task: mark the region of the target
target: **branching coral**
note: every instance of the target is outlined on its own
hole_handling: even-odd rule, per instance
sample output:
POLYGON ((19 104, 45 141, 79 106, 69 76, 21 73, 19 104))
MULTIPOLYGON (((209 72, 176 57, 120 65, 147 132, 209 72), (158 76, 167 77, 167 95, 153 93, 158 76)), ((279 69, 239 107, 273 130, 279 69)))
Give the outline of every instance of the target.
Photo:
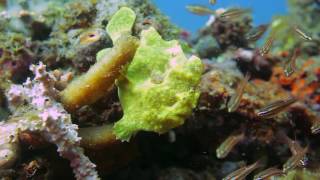
POLYGON ((10 105, 11 110, 16 110, 18 112, 20 108, 23 108, 25 102, 29 103, 32 109, 29 113, 24 114, 19 121, 17 128, 22 131, 26 130, 33 131, 40 131, 46 140, 56 145, 61 156, 69 160, 72 168, 73 168, 76 179, 98 179, 98 175, 95 169, 95 165, 84 155, 83 150, 80 146, 80 139, 77 132, 78 126, 71 123, 71 116, 63 109, 62 105, 56 102, 55 99, 57 98, 58 92, 54 87, 55 80, 53 76, 45 71, 45 66, 41 63, 37 66, 32 66, 31 69, 35 75, 34 81, 29 79, 22 85, 12 85, 8 91, 7 96, 11 106, 10 105))
POLYGON ((122 119, 115 124, 114 130, 117 137, 122 140, 127 140, 139 130, 152 131, 160 133, 166 132, 172 128, 182 125, 186 116, 191 114, 192 109, 196 105, 199 94, 199 83, 202 72, 202 64, 199 58, 193 56, 188 60, 183 53, 177 41, 164 41, 155 29, 151 28, 141 32, 141 45, 139 46, 132 62, 124 73, 125 78, 119 80, 118 83, 120 101, 124 110, 124 115, 122 119))

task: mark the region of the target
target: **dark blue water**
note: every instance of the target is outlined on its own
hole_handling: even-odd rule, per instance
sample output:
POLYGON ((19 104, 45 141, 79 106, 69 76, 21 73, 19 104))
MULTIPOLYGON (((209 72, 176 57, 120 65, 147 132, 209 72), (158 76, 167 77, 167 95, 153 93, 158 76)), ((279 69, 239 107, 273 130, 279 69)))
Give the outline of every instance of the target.
POLYGON ((232 7, 247 7, 252 8, 253 12, 254 24, 269 23, 272 19, 272 15, 278 15, 285 14, 287 11, 286 0, 217 0, 217 5, 210 5, 207 0, 153 0, 156 4, 161 10, 163 12, 168 16, 169 16, 172 22, 185 29, 191 32, 195 32, 202 26, 203 26, 208 19, 208 17, 203 17, 191 14, 185 8, 186 5, 193 4, 199 4, 206 5, 214 9, 232 7))

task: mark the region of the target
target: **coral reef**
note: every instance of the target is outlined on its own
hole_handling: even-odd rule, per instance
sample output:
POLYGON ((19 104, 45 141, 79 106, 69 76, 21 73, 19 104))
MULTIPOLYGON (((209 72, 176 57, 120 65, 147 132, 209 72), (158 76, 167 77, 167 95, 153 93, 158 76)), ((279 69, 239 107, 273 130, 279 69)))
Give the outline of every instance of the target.
POLYGON ((319 2, 314 0, 288 0, 289 15, 275 16, 271 23, 254 27, 248 9, 224 7, 227 9, 210 10, 210 18, 194 38, 189 33, 176 27, 147 0, 61 0, 57 1, 35 0, 8 1, 0 3, 0 38, 2 42, 0 52, 0 179, 162 179, 229 179, 254 178, 261 174, 272 179, 319 179, 320 158, 318 137, 320 130, 320 75, 319 24, 313 22, 319 18, 319 2), (268 43, 256 42, 261 38, 268 43), (191 54, 197 54, 201 59, 191 54), (293 25, 292 18, 296 20, 293 25))
MULTIPOLYGON (((121 8, 114 16, 115 21, 111 19, 107 26, 106 30, 113 40, 114 46, 113 48, 102 49, 102 45, 85 46, 93 44, 101 40, 104 32, 98 29, 81 32, 74 30, 67 35, 71 37, 71 49, 66 52, 65 57, 76 54, 82 50, 86 50, 86 54, 95 52, 98 62, 89 69, 87 73, 76 79, 66 86, 66 84, 73 76, 59 70, 54 70, 51 75, 45 71, 45 67, 41 61, 39 66, 32 66, 31 70, 33 71, 35 76, 33 82, 28 78, 26 82, 22 85, 8 85, 2 84, 2 88, 7 90, 8 107, 13 114, 9 119, 17 120, 11 133, 15 133, 10 140, 4 138, 1 146, 3 154, 5 158, 1 160, 1 169, 11 167, 19 157, 19 146, 17 138, 19 137, 22 142, 28 144, 29 147, 39 148, 43 142, 36 140, 37 136, 42 136, 46 141, 57 145, 59 154, 63 157, 70 160, 71 166, 77 179, 99 179, 94 164, 83 154, 83 150, 79 147, 80 143, 80 139, 77 135, 78 127, 71 122, 71 117, 56 100, 59 99, 68 110, 74 111, 84 105, 88 105, 92 104, 103 96, 112 89, 115 81, 122 73, 122 69, 129 62, 133 55, 138 44, 138 40, 134 37, 130 35, 132 27, 135 21, 135 14, 130 8, 121 8), (84 97, 88 98, 91 93, 91 98, 84 100, 84 97), (75 39, 76 34, 80 35, 75 39), (94 51, 89 49, 93 47, 94 51)), ((88 149, 92 148, 96 149, 101 144, 114 144, 115 140, 107 125, 100 128, 89 128, 83 129, 80 133, 84 136, 84 140, 81 144, 88 149), (98 136, 93 135, 96 130, 98 136), (104 132, 106 136, 101 136, 104 132)), ((75 25, 79 23, 83 26, 88 26, 92 19, 80 19, 79 21, 71 22, 73 17, 83 13, 87 17, 92 5, 84 9, 72 9, 71 17, 67 17, 68 20, 64 26, 59 25, 52 28, 52 37, 60 38, 60 34, 56 34, 57 31, 65 31, 71 27, 76 28, 75 25)), ((37 44, 35 49, 42 48, 38 53, 43 53, 43 48, 49 44, 54 43, 52 38, 48 41, 43 41, 41 45, 37 44)), ((53 67, 58 64, 46 61, 44 57, 41 57, 49 67, 53 67)), ((66 10, 72 6, 80 6, 85 5, 78 2, 66 6, 66 10)), ((10 123, 4 123, 3 128, 8 129, 10 123)), ((25 44, 21 44, 21 49, 26 48, 25 44)), ((76 64, 82 64, 80 59, 76 64)), ((33 18, 27 13, 28 18, 33 18)), ((85 61, 91 61, 87 57, 85 61)), ((9 135, 5 132, 4 136, 9 135)), ((25 23, 23 18, 20 19, 25 23)), ((29 6, 28 2, 25 6, 29 6)), ((22 75, 23 71, 19 71, 22 75)))
MULTIPOLYGON (((103 48, 111 47, 113 42, 106 36, 104 29, 111 17, 120 7, 127 6, 132 8, 137 13, 137 20, 134 26, 134 34, 139 34, 141 30, 146 28, 153 24, 158 31, 167 39, 178 37, 179 29, 170 23, 167 18, 160 13, 148 0, 132 0, 110 1, 103 0, 95 1, 88 1, 74 0, 70 1, 62 0, 56 1, 33 0, 22 3, 13 0, 6 4, 6 9, 0 17, 1 25, 0 29, 1 33, 0 38, 7 44, 4 50, 7 51, 16 46, 15 42, 10 40, 19 38, 21 42, 28 40, 28 43, 20 46, 23 50, 30 50, 30 45, 32 48, 32 60, 37 62, 40 58, 49 68, 54 67, 68 68, 75 66, 75 71, 86 72, 90 66, 96 62, 96 53, 103 48), (99 36, 95 41, 87 42, 84 44, 80 40, 87 32, 98 30, 99 36)), ((23 68, 28 71, 28 65, 23 68)), ((19 78, 16 74, 13 78, 19 78)), ((24 82, 24 78, 19 82, 24 82)))
POLYGON ((216 57, 221 54, 228 49, 237 48, 246 48, 249 46, 249 42, 246 37, 246 33, 247 34, 251 28, 251 18, 247 16, 243 19, 234 21, 225 21, 218 17, 210 17, 213 18, 209 20, 204 28, 201 29, 197 38, 191 42, 194 44, 194 47, 198 52, 201 58, 216 57))

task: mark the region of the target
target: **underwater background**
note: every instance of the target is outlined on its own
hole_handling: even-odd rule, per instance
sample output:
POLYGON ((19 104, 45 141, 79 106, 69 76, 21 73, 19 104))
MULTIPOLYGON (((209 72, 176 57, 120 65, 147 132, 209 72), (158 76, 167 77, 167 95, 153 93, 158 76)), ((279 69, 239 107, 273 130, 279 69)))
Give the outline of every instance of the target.
MULTIPOLYGON (((208 19, 208 17, 200 17, 189 13, 185 8, 186 5, 195 4, 207 5, 210 7, 209 1, 205 0, 179 0, 175 1, 165 0, 153 0, 159 9, 168 16, 169 16, 170 20, 182 28, 187 30, 191 32, 196 32, 208 19)), ((219 8, 228 7, 243 7, 252 8, 253 12, 253 21, 255 25, 266 23, 270 22, 270 21, 274 15, 281 15, 287 13, 288 9, 286 0, 261 0, 263 1, 255 0, 222 0, 217 2, 213 7, 211 4, 211 8, 215 9, 219 8)))
POLYGON ((247 179, 260 180, 265 179, 288 180, 320 180, 320 0, 314 0, 191 0, 32 0, 0 0, 0 180, 53 180, 58 179, 97 180, 101 179, 124 180, 237 180, 247 179))

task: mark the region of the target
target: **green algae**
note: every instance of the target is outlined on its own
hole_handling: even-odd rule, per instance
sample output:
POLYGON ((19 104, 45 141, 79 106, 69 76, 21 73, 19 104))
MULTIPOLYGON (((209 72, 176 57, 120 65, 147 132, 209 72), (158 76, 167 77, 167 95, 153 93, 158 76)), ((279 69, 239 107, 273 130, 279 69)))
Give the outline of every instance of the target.
POLYGON ((119 94, 120 101, 123 108, 124 114, 121 120, 116 123, 114 127, 114 132, 118 139, 124 140, 128 141, 132 135, 141 130, 160 133, 164 133, 171 129, 183 124, 186 117, 191 114, 192 110, 196 105, 200 94, 199 85, 203 67, 200 59, 194 56, 188 59, 185 56, 177 40, 169 41, 164 41, 154 28, 150 28, 141 32, 141 41, 133 60, 124 73, 124 78, 118 80, 119 94))

